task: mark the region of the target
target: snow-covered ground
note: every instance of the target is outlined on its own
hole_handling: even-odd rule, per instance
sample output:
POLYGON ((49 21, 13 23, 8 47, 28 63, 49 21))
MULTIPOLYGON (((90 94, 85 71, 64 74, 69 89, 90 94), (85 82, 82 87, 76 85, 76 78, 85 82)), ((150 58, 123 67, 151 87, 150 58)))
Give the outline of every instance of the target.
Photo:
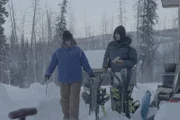
MULTIPOLYGON (((27 120, 61 120, 61 119, 63 115, 62 114, 61 107, 59 102, 60 96, 60 88, 53 83, 50 83, 48 87, 48 92, 46 95, 45 90, 45 86, 43 86, 37 83, 31 85, 29 89, 23 89, 7 85, 1 84, 0 85, 0 120, 9 120, 8 115, 9 112, 14 110, 16 109, 30 107, 36 107, 38 110, 38 114, 34 116, 28 117, 28 119, 27 120)), ((170 104, 171 103, 167 103, 160 106, 160 110, 156 113, 155 120, 178 120, 180 117, 179 110, 180 112, 180 103, 176 103, 170 104)), ((157 87, 158 83, 150 83, 148 84, 138 84, 138 88, 134 88, 133 95, 134 99, 140 100, 147 90, 151 91, 152 95, 153 96, 157 87)), ((94 68, 101 68, 104 51, 90 51, 85 53, 87 54, 87 55, 91 65, 94 68)), ((105 116, 101 116, 101 120, 112 120, 128 120, 115 112, 110 111, 110 102, 106 102, 106 109, 109 115, 105 116)), ((84 120, 86 119, 91 120, 93 119, 88 119, 88 107, 86 106, 81 97, 80 108, 80 120, 84 120)), ((109 89, 109 86, 105 88, 109 89)))
MULTIPOLYGON (((37 83, 31 85, 31 87, 27 89, 23 89, 7 85, 0 85, 0 118, 3 120, 9 120, 8 116, 8 112, 9 112, 16 109, 27 107, 37 107, 38 111, 38 113, 36 116, 32 116, 27 119, 29 120, 55 120, 60 119, 62 118, 62 114, 61 107, 59 103, 60 94, 59 93, 59 87, 57 87, 54 83, 50 83, 48 87, 48 92, 46 95, 45 90, 45 86, 43 86, 37 83)), ((177 120, 177 118, 180 118, 180 113, 179 115, 180 107, 180 103, 176 103, 170 104, 169 103, 161 105, 160 109, 155 117, 155 120, 177 120)), ((141 100, 142 96, 145 94, 146 90, 150 90, 153 95, 156 89, 157 83, 152 83, 150 84, 138 84, 138 88, 135 88, 133 93, 133 97, 136 99, 141 100)), ((113 120, 119 120, 121 117, 121 120, 128 120, 115 112, 110 111, 110 102, 107 102, 106 107, 107 113, 108 111, 108 116, 102 116, 101 119, 104 120, 111 120, 113 116, 113 120)), ((88 110, 82 99, 81 98, 80 109, 80 120, 88 119, 88 110)))
MULTIPOLYGON (((36 116, 30 117, 29 116, 28 120, 56 120, 62 118, 62 114, 61 107, 59 103, 60 94, 59 89, 60 88, 53 83, 50 83, 48 87, 48 92, 46 95, 45 90, 45 86, 43 86, 37 83, 31 85, 31 87, 27 89, 23 89, 7 85, 0 85, 0 115, 2 120, 9 120, 8 117, 8 112, 12 111, 13 110, 25 107, 37 107, 38 109, 38 113, 36 116)), ((137 99, 141 100, 141 98, 145 93, 147 89, 153 92, 155 91, 156 85, 157 84, 143 84, 145 85, 139 84, 138 83, 139 89, 135 88, 133 95, 134 98, 137 99)), ((80 111, 80 120, 83 120, 88 118, 88 110, 82 99, 81 98, 80 111)), ((108 112, 108 116, 103 118, 107 119, 105 120, 110 120, 110 118, 108 117, 114 116, 113 118, 117 115, 116 119, 118 120, 120 116, 116 113, 111 111, 110 108, 110 102, 106 103, 106 108, 108 112)))

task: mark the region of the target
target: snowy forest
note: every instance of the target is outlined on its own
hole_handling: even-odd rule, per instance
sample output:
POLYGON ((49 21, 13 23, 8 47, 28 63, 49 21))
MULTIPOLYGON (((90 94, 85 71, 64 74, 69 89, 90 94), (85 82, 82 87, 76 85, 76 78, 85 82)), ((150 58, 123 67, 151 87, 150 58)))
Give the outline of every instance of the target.
MULTIPOLYGON (((25 25, 25 15, 23 16, 24 18, 21 22, 21 25, 17 24, 16 13, 14 10, 13 0, 0 0, 0 78, 0 82, 6 84, 10 84, 14 86, 25 87, 29 87, 32 83, 36 82, 44 84, 44 75, 50 61, 52 53, 60 46, 62 33, 64 30, 69 29, 73 34, 76 30, 75 26, 73 22, 73 14, 70 16, 72 17, 70 21, 67 21, 67 13, 70 12, 68 8, 68 0, 62 0, 62 2, 57 4, 60 10, 58 16, 54 16, 48 8, 44 8, 46 12, 42 13, 39 12, 40 7, 39 0, 33 0, 33 16, 30 22, 32 28, 28 28, 32 31, 28 38, 24 32, 27 27, 25 25), (6 21, 6 18, 9 18, 11 22, 11 35, 7 37, 4 33, 4 28, 3 26, 6 21), (41 22, 37 19, 41 16, 41 22), (20 30, 16 29, 20 28, 20 30)), ((157 12, 157 4, 156 0, 137 0, 136 4, 134 5, 136 9, 136 31, 127 32, 128 34, 133 40, 132 46, 138 51, 137 77, 137 81, 142 83, 147 82, 161 82, 161 73, 163 73, 163 63, 168 62, 173 63, 177 61, 178 53, 178 36, 177 19, 175 18, 173 22, 175 28, 169 29, 158 30, 153 27, 159 22, 159 18, 157 12)), ((83 38, 75 38, 78 46, 85 50, 105 50, 109 42, 112 41, 112 33, 115 26, 112 21, 102 14, 102 20, 100 24, 101 28, 100 34, 96 35, 89 24, 85 22, 85 28, 84 30, 85 34, 83 38)), ((119 0, 119 8, 118 18, 119 24, 123 25, 125 21, 124 7, 123 2, 126 0, 119 0)), ((56 74, 53 74, 52 80, 56 80, 56 74)))

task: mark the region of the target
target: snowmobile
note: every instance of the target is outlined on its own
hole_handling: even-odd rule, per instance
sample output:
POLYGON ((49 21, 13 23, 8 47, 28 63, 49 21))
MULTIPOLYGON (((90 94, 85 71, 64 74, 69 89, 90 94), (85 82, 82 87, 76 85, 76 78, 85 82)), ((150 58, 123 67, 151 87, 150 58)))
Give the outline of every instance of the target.
POLYGON ((111 100, 111 106, 112 110, 117 112, 121 114, 121 113, 125 113, 128 118, 130 118, 130 114, 135 112, 139 107, 140 106, 139 101, 133 102, 133 98, 131 98, 131 94, 134 86, 132 85, 128 85, 128 87, 125 87, 123 80, 123 77, 125 76, 120 77, 111 71, 104 72, 104 70, 102 69, 96 69, 94 70, 93 70, 96 76, 95 78, 89 78, 86 76, 88 79, 88 83, 85 83, 84 86, 84 90, 82 93, 82 97, 85 102, 85 103, 89 105, 89 115, 92 115, 94 112, 95 118, 97 120, 99 120, 99 108, 101 107, 104 114, 106 115, 105 106, 104 108, 105 103, 109 100, 111 100), (109 84, 110 82, 110 94, 111 95, 107 94, 106 89, 101 87, 102 83, 102 82, 106 82, 106 86, 108 82, 109 84), (116 82, 114 81, 117 80, 116 82), (130 89, 125 89, 128 88, 130 89))
POLYGON ((160 105, 165 102, 179 102, 180 100, 180 78, 179 80, 180 73, 178 72, 176 72, 177 66, 176 68, 177 64, 175 63, 165 63, 164 66, 164 73, 162 75, 162 85, 160 85, 157 87, 156 94, 151 105, 153 107, 158 107, 158 109, 160 105))

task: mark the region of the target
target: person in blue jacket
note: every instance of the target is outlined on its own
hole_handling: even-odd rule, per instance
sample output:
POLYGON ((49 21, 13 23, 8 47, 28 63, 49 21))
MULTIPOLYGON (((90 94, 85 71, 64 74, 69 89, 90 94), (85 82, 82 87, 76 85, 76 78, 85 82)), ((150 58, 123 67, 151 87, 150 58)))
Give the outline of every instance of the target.
POLYGON ((60 104, 61 102, 62 111, 64 115, 63 120, 78 120, 79 114, 80 91, 82 80, 82 68, 89 76, 90 77, 94 77, 94 74, 90 66, 86 56, 82 49, 81 49, 77 46, 73 37, 73 36, 70 31, 66 30, 63 33, 62 37, 63 43, 62 42, 62 47, 58 49, 53 53, 52 58, 46 73, 45 76, 46 80, 47 78, 48 80, 55 69, 57 65, 58 69, 58 80, 60 87, 61 95, 60 104))

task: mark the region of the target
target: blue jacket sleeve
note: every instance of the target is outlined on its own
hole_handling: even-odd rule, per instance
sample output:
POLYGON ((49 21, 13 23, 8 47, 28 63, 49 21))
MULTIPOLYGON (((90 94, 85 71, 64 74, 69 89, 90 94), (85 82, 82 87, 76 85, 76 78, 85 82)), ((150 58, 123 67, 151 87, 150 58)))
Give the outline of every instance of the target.
POLYGON ((84 52, 81 50, 80 53, 80 58, 81 64, 83 68, 83 70, 87 73, 88 73, 89 76, 91 76, 93 72, 91 67, 90 66, 86 56, 84 52))
POLYGON ((46 73, 47 74, 51 75, 54 71, 58 63, 57 56, 56 57, 56 52, 54 52, 52 56, 52 58, 46 73))

